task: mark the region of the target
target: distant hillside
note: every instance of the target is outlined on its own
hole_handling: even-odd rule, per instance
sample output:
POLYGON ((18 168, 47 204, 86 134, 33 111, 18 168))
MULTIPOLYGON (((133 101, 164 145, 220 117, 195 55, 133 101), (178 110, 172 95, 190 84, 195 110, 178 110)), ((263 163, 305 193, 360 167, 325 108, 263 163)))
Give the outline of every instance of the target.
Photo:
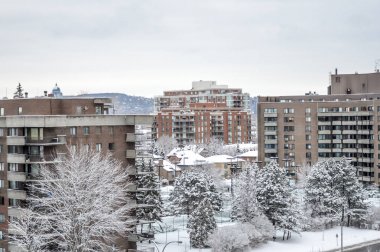
POLYGON ((149 114, 153 113, 154 107, 154 102, 153 98, 149 98, 138 96, 133 96, 120 93, 96 93, 94 94, 84 94, 78 96, 91 97, 103 97, 112 98, 114 104, 115 114, 149 114))
MULTIPOLYGON (((103 97, 112 98, 115 108, 115 114, 149 114, 153 113, 154 109, 154 98, 149 98, 138 96, 133 96, 120 93, 95 93, 93 94, 84 94, 78 96, 91 97, 103 97)), ((256 114, 256 110, 258 99, 257 97, 251 97, 251 112, 256 114)))

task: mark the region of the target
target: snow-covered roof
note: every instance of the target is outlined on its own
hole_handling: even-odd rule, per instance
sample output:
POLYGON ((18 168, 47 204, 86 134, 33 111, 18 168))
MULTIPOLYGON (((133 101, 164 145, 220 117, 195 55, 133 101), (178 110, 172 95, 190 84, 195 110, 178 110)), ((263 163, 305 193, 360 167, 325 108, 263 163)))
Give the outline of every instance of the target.
POLYGON ((213 156, 207 157, 206 160, 210 163, 231 163, 231 158, 232 160, 232 162, 236 162, 236 158, 235 160, 234 157, 227 155, 215 155, 213 156))
POLYGON ((182 150, 178 148, 176 149, 175 149, 166 156, 176 156, 181 159, 179 163, 177 164, 180 166, 189 166, 200 165, 206 163, 207 163, 207 161, 204 157, 197 153, 191 150, 182 150))
POLYGON ((242 154, 238 155, 238 157, 257 157, 258 155, 258 151, 256 150, 252 151, 249 151, 242 154))
POLYGON ((181 171, 181 170, 177 165, 177 167, 169 161, 167 160, 163 160, 163 169, 165 169, 167 171, 174 171, 175 167, 176 169, 176 171, 181 171))

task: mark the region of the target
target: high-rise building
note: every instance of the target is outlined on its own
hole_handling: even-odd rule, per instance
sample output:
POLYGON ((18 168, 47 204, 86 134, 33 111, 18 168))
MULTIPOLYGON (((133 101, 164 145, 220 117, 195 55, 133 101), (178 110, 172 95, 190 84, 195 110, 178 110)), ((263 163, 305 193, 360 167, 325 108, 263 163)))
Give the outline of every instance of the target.
POLYGON ((251 141, 251 115, 249 94, 242 92, 242 89, 236 88, 230 88, 226 85, 217 85, 215 81, 197 81, 192 83, 192 89, 186 90, 164 91, 164 95, 155 97, 155 109, 156 119, 153 133, 156 139, 164 135, 167 135, 176 139, 180 144, 195 143, 207 143, 209 139, 214 137, 222 140, 226 143, 246 143, 251 141))
MULTIPOLYGON (((135 180, 136 171, 132 166, 135 162, 136 155, 135 140, 136 125, 152 125, 154 117, 145 115, 110 115, 111 99, 105 98, 79 98, 51 97, 46 96, 38 98, 31 98, 9 99, 0 100, 0 251, 17 251, 7 240, 8 224, 7 220, 20 215, 20 207, 28 196, 26 189, 27 182, 36 175, 41 165, 48 165, 56 162, 56 156, 65 155, 67 146, 92 148, 101 152, 111 152, 114 158, 120 160, 123 166, 128 169, 131 181, 135 180)), ((136 229, 136 233, 125 238, 123 246, 134 249, 138 238, 136 229)), ((138 190, 133 185, 130 189, 131 195, 138 190)), ((130 200, 129 202, 137 207, 137 203, 130 200)))
MULTIPOLYGON (((357 176, 363 183, 379 185, 380 177, 379 167, 380 163, 380 122, 380 93, 366 93, 355 88, 365 86, 370 82, 363 82, 380 73, 369 74, 339 75, 335 73, 331 78, 341 78, 337 83, 333 82, 331 88, 333 95, 319 95, 312 93, 300 96, 259 97, 258 110, 258 161, 268 162, 272 158, 278 159, 279 164, 287 169, 290 174, 294 175, 295 170, 306 165, 312 165, 321 159, 339 157, 346 157, 351 159, 351 163, 357 168, 357 176), (352 94, 341 94, 336 85, 340 85, 339 81, 345 85, 344 90, 351 89, 352 94)), ((376 85, 372 81, 368 91, 376 91, 376 85)), ((380 78, 378 78, 377 87, 380 87, 380 78)))

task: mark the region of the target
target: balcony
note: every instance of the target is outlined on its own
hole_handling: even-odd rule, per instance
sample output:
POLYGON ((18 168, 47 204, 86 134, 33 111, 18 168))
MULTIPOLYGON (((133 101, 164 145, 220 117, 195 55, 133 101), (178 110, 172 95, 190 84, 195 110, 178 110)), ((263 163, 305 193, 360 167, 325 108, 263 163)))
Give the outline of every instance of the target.
POLYGON ((264 117, 277 117, 277 113, 264 113, 264 117))
POLYGON ((37 145, 42 146, 40 145, 47 146, 64 145, 67 143, 66 140, 66 135, 55 135, 53 136, 48 136, 41 138, 35 138, 29 137, 31 136, 26 137, 26 140, 25 145, 37 145))
POLYGON ((277 144, 277 139, 265 139, 264 142, 266 144, 277 144))
POLYGON ((130 175, 136 175, 137 173, 136 168, 132 166, 128 166, 127 169, 127 174, 130 175))
POLYGON ((17 199, 25 200, 26 198, 26 191, 22 190, 14 189, 8 189, 7 194, 8 194, 8 198, 17 199))
POLYGON ((41 156, 43 155, 26 155, 26 157, 27 157, 25 162, 27 163, 44 164, 53 164, 59 162, 59 156, 57 153, 57 156, 51 155, 47 155, 41 156))
POLYGON ((264 153, 277 153, 277 149, 266 149, 265 148, 264 153))
POLYGON ((264 126, 277 126, 277 122, 264 122, 264 126))
POLYGON ((133 133, 126 133, 126 142, 135 142, 136 140, 136 135, 133 133))
POLYGON ((277 131, 266 131, 265 130, 264 135, 277 135, 277 131))
POLYGON ((21 146, 25 145, 25 137, 23 136, 7 136, 7 145, 17 145, 21 146))
POLYGON ((21 216, 21 212, 22 212, 21 208, 15 207, 8 207, 8 215, 14 217, 19 217, 21 216))
POLYGON ((134 150, 126 150, 126 158, 136 158, 136 151, 134 150))
POLYGON ((9 153, 7 155, 7 162, 10 163, 25 163, 26 159, 26 155, 25 154, 9 153))
POLYGON ((7 174, 7 179, 11 181, 26 181, 26 176, 25 172, 18 172, 8 171, 7 174))

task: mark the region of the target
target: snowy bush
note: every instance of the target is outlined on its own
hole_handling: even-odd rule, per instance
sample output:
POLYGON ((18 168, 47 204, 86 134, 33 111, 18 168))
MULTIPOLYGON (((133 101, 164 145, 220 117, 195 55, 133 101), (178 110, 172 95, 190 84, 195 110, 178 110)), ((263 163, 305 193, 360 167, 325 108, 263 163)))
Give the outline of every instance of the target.
POLYGON ((234 225, 222 227, 218 228, 210 237, 209 241, 212 251, 219 252, 238 252, 249 251, 249 249, 258 245, 272 238, 274 230, 273 227, 269 221, 265 216, 261 216, 264 218, 255 218, 256 223, 255 225, 248 223, 239 223, 234 225))
POLYGON ((240 224, 236 224, 232 226, 227 226, 218 228, 214 233, 210 235, 209 243, 212 248, 212 252, 244 252, 249 250, 249 246, 250 242, 247 234, 242 232, 241 226, 240 224))

